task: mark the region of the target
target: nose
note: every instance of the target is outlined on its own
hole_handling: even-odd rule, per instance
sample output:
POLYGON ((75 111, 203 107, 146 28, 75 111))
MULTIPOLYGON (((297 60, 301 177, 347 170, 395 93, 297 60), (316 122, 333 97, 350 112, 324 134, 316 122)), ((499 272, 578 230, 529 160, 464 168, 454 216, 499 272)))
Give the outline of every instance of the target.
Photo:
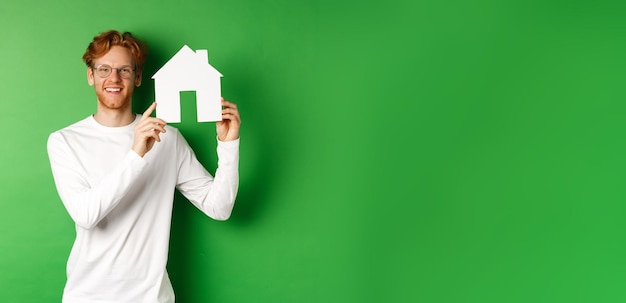
POLYGON ((116 82, 120 80, 121 78, 119 74, 119 69, 113 68, 111 71, 111 73, 108 78, 111 80, 116 82))

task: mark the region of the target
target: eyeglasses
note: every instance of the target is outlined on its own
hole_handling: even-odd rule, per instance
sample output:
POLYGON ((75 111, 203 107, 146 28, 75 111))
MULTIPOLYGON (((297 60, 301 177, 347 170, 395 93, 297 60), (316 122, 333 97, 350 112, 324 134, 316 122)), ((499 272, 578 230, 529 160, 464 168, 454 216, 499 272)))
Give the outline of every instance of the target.
POLYGON ((111 74, 114 69, 117 70, 118 74, 121 78, 127 79, 131 78, 132 74, 135 70, 135 69, 130 66, 124 66, 117 68, 113 68, 110 66, 105 64, 101 64, 93 68, 93 69, 98 76, 102 78, 106 78, 111 75, 111 74))

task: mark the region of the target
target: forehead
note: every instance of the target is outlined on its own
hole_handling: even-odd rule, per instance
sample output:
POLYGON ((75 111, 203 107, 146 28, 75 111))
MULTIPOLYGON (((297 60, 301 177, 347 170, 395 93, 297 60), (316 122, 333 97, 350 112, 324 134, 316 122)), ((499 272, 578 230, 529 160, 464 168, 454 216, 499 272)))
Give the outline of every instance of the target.
POLYGON ((107 64, 113 66, 133 65, 133 59, 130 50, 124 47, 120 46, 113 46, 110 50, 101 57, 95 58, 94 63, 95 66, 102 64, 107 64))

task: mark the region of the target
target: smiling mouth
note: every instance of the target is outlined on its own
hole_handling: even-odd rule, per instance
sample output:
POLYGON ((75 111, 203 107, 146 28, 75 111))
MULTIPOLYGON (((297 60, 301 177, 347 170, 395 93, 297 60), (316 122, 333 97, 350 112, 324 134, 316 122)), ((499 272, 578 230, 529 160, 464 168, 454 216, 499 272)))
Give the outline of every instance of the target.
POLYGON ((121 88, 106 88, 104 89, 108 92, 120 92, 121 90, 121 88))

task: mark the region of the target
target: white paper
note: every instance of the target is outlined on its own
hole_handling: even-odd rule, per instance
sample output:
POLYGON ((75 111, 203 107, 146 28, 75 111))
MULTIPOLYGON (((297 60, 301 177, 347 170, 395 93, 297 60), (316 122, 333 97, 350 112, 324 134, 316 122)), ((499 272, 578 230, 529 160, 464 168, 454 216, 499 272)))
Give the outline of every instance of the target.
POLYGON ((167 63, 152 76, 155 82, 155 98, 157 103, 156 112, 156 117, 163 119, 168 123, 177 123, 181 122, 180 104, 180 92, 185 91, 196 91, 197 122, 206 122, 221 121, 221 87, 220 83, 222 74, 209 64, 207 50, 200 50, 194 51, 185 44, 167 63))

